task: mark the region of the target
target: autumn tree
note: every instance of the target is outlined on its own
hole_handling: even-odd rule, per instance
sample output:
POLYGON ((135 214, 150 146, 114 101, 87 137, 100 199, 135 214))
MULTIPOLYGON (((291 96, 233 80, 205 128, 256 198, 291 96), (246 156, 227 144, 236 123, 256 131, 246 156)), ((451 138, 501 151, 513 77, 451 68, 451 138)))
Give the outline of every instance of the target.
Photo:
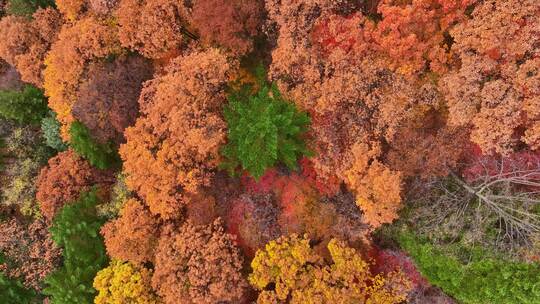
POLYGON ((492 1, 479 3, 472 13, 472 18, 460 23, 450 32, 455 42, 452 47, 453 52, 457 55, 461 63, 459 68, 444 76, 439 82, 442 91, 445 95, 449 110, 449 123, 453 126, 467 127, 472 129, 470 137, 473 142, 479 145, 484 153, 509 153, 521 144, 526 144, 532 149, 540 148, 539 133, 538 90, 540 78, 540 61, 535 55, 539 50, 539 39, 534 30, 539 24, 538 14, 540 5, 537 1, 492 1))
POLYGON ((49 107, 56 112, 58 121, 62 124, 62 136, 65 141, 69 139, 69 128, 74 119, 72 112, 73 106, 77 100, 77 95, 80 82, 84 77, 85 71, 90 63, 96 60, 105 58, 110 55, 119 54, 121 50, 116 26, 109 24, 104 20, 91 16, 88 16, 62 27, 57 40, 52 46, 45 60, 44 83, 45 94, 49 97, 49 107))
MULTIPOLYGON (((426 97, 436 94, 436 86, 432 85, 420 90, 422 85, 415 80, 395 72, 386 58, 368 52, 363 56, 349 56, 346 52, 348 39, 332 41, 336 46, 330 54, 321 53, 318 46, 312 43, 314 29, 318 31, 317 24, 338 10, 333 1, 296 1, 267 1, 266 5, 270 20, 277 26, 277 46, 272 52, 273 60, 268 73, 278 85, 284 96, 293 101, 302 109, 309 110, 312 118, 311 131, 315 155, 311 161, 319 179, 343 181, 357 197, 357 203, 366 213, 366 221, 376 227, 383 223, 390 222, 397 217, 401 199, 402 174, 387 164, 387 147, 397 139, 397 135, 417 113, 418 106, 437 109, 436 104, 426 97), (383 173, 386 178, 375 178, 376 172, 383 173)), ((348 32, 336 27, 336 32, 343 32, 347 38, 348 32)))
POLYGON ((127 56, 123 55, 112 61, 98 62, 90 64, 87 72, 79 87, 76 100, 72 110, 73 116, 90 130, 92 137, 102 144, 111 141, 117 144, 123 142, 123 132, 126 127, 133 125, 138 113, 138 100, 143 82, 151 78, 152 74, 152 68, 149 62, 139 56, 127 56))
POLYGON ((44 61, 47 53, 57 38, 63 21, 59 12, 51 8, 40 9, 35 12, 32 19, 15 16, 9 16, 5 17, 0 20, 0 40, 3 42, 0 45, 0 57, 15 67, 20 72, 22 80, 32 84, 40 88, 43 87, 43 79, 44 61))
POLYGON ((308 239, 301 238, 294 234, 288 237, 282 237, 267 244, 264 249, 259 250, 251 264, 253 271, 249 277, 249 281, 256 289, 261 290, 257 303, 274 303, 278 302, 291 303, 347 303, 351 302, 366 303, 400 303, 405 299, 410 288, 410 282, 399 272, 393 272, 386 275, 375 275, 371 273, 370 266, 355 249, 347 247, 346 243, 335 239, 331 240, 328 245, 328 250, 332 259, 333 264, 327 264, 322 257, 316 254, 311 247, 308 239), (400 281, 401 285, 390 284, 396 281, 400 281))
POLYGON ((215 48, 204 51, 196 51, 186 56, 173 60, 166 74, 146 83, 142 91, 139 102, 142 115, 137 120, 134 126, 126 129, 125 135, 127 142, 120 147, 120 154, 124 162, 124 170, 127 176, 126 183, 133 190, 138 193, 154 214, 158 214, 165 218, 180 217, 182 206, 189 203, 189 196, 195 193, 202 187, 208 185, 215 169, 220 161, 219 149, 225 141, 225 123, 221 115, 221 109, 225 101, 224 87, 232 70, 236 66, 222 53, 215 48))
POLYGON ((242 259, 231 235, 224 232, 220 218, 213 223, 203 226, 194 226, 189 221, 176 230, 170 226, 165 227, 162 233, 156 250, 155 263, 155 270, 152 280, 152 286, 163 299, 165 303, 214 303, 222 301, 236 303, 240 301, 245 291, 247 285, 240 271, 242 267, 242 259))
POLYGON ((477 0, 454 1, 450 0, 416 0, 410 1, 384 0, 379 3, 377 12, 382 15, 381 21, 377 23, 373 32, 374 50, 388 56, 395 67, 400 73, 411 74, 428 68, 432 71, 438 73, 444 73, 450 64, 449 43, 445 37, 455 24, 466 19, 465 11, 471 5, 477 2, 477 0))
POLYGON ((154 251, 158 240, 160 228, 160 221, 146 209, 143 204, 134 199, 130 199, 125 204, 120 213, 120 217, 105 224, 101 229, 101 233, 104 237, 107 251, 110 256, 116 259, 138 263, 151 262, 154 258, 154 251))
POLYGON ((94 303, 99 304, 111 304, 115 303, 120 304, 156 304, 161 303, 160 299, 154 294, 151 285, 152 270, 147 269, 143 266, 117 260, 113 260, 109 266, 99 271, 94 280, 93 286, 98 291, 98 295, 94 298, 94 303))
POLYGON ((254 39, 259 32, 262 22, 263 7, 262 1, 258 0, 251 1, 239 0, 228 1, 224 0, 205 0, 201 1, 194 1, 191 6, 185 8, 189 13, 187 18, 190 24, 196 29, 204 43, 212 45, 216 44, 226 48, 237 54, 243 55, 249 52, 253 49, 254 39))
POLYGON ((42 220, 38 220, 34 221, 28 225, 19 220, 13 218, 4 222, 0 223, 0 250, 4 258, 4 262, 0 265, 0 269, 10 278, 22 279, 25 287, 33 289, 39 292, 43 286, 43 281, 45 277, 53 271, 60 265, 61 257, 61 249, 55 245, 49 233, 47 224, 42 220))
POLYGON ((166 55, 167 52, 180 49, 184 42, 185 20, 182 6, 180 1, 168 0, 120 0, 115 15, 118 19, 119 33, 119 38, 122 46, 139 52, 146 57, 156 59, 166 55))
POLYGON ((41 212, 48 220, 52 220, 59 209, 69 202, 75 200, 81 192, 90 190, 91 187, 95 185, 107 188, 113 181, 113 177, 110 172, 102 171, 91 167, 90 164, 75 154, 71 149, 60 153, 56 156, 50 159, 47 166, 42 169, 38 177, 37 182, 38 187, 36 197, 40 205, 41 212))

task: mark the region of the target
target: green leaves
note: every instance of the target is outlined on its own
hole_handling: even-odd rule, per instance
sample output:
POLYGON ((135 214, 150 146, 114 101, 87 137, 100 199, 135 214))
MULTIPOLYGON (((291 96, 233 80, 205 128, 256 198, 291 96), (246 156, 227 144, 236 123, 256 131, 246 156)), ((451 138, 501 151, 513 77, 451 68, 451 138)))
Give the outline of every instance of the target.
POLYGON ((37 9, 42 8, 51 7, 55 7, 55 4, 53 0, 8 0, 7 11, 8 15, 13 15, 30 17, 37 9))
POLYGON ((8 90, 0 91, 0 115, 7 119, 13 120, 19 123, 30 124, 39 124, 42 118, 46 116, 48 112, 47 103, 42 91, 30 85, 26 85, 22 91, 16 91, 8 90))
POLYGON ((233 175, 239 167, 246 170, 254 177, 258 179, 263 175, 267 168, 274 166, 277 162, 281 162, 291 169, 296 168, 297 159, 302 155, 307 155, 311 154, 304 144, 303 139, 310 123, 310 119, 306 112, 299 112, 293 104, 284 99, 275 84, 269 86, 259 74, 259 90, 253 94, 254 86, 250 85, 243 85, 239 89, 230 91, 228 98, 229 102, 224 111, 224 116, 228 124, 228 144, 221 150, 225 160, 221 167, 227 169, 233 175))
POLYGON ((49 115, 42 119, 41 126, 43 136, 47 145, 57 151, 63 151, 67 149, 67 145, 62 140, 60 136, 60 123, 57 121, 55 113, 51 111, 49 115))
POLYGON ((86 303, 91 304, 96 293, 92 286, 94 278, 98 271, 107 265, 108 260, 103 241, 99 233, 103 220, 98 217, 96 207, 99 201, 95 190, 88 193, 83 193, 78 201, 65 206, 55 218, 50 229, 54 242, 63 248, 64 265, 47 277, 45 281, 48 286, 44 291, 45 294, 52 296, 52 303, 57 304, 86 303))
POLYGON ((80 122, 76 121, 70 126, 70 132, 71 140, 70 144, 74 151, 85 159, 89 161, 90 164, 100 169, 107 169, 116 166, 121 162, 117 151, 112 143, 102 144, 96 142, 92 137, 87 127, 80 122))
POLYGON ((540 265, 508 261, 500 259, 484 257, 477 257, 465 265, 452 256, 447 256, 435 246, 420 240, 410 232, 405 232, 398 236, 398 241, 403 249, 410 254, 422 274, 434 285, 439 287, 446 293, 454 297, 462 303, 481 304, 493 304, 520 303, 527 304, 540 303, 540 265))

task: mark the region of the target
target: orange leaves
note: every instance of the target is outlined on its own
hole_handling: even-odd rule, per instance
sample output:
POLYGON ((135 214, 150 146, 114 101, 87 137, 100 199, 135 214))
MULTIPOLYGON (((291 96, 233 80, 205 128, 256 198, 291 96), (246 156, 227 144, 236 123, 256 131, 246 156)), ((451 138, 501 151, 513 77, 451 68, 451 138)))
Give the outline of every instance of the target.
POLYGON ((371 149, 364 145, 357 145, 353 147, 354 161, 350 169, 346 171, 346 183, 356 195, 356 204, 361 208, 364 213, 364 218, 367 223, 376 228, 385 223, 390 223, 397 218, 401 203, 401 173, 392 171, 384 165, 374 158, 380 153, 377 147, 371 149))
POLYGON ((234 243, 232 236, 224 232, 219 219, 207 226, 196 226, 188 222, 183 225, 178 229, 171 227, 165 227, 156 250, 155 263, 155 270, 152 280, 152 286, 163 299, 166 304, 185 303, 216 303, 222 301, 234 303, 239 303, 243 296, 247 285, 240 272, 242 265, 242 259, 234 243))
POLYGON ((220 158, 219 149, 225 140, 225 122, 221 119, 220 109, 225 100, 224 87, 235 67, 224 54, 215 48, 202 52, 197 51, 173 61, 168 69, 168 73, 147 83, 141 94, 139 102, 143 114, 133 127, 128 128, 125 133, 127 143, 121 146, 120 153, 124 161, 124 169, 127 174, 127 185, 142 197, 152 213, 160 215, 165 218, 177 218, 181 216, 182 206, 189 203, 191 194, 196 193, 202 187, 208 185, 220 158))
POLYGON ((10 16, 2 18, 0 25, 0 56, 12 65, 16 67, 21 74, 22 80, 33 84, 38 87, 43 87, 43 77, 42 72, 44 59, 52 43, 56 40, 62 21, 60 14, 54 9, 48 8, 46 9, 40 9, 33 14, 33 19, 29 20, 23 17, 10 16))
POLYGON ((68 130, 69 126, 74 120, 71 111, 76 98, 79 82, 83 76, 86 66, 90 61, 120 52, 120 47, 117 36, 117 32, 115 28, 94 17, 89 16, 77 21, 72 25, 67 25, 62 28, 57 40, 52 46, 45 60, 44 81, 45 94, 49 97, 49 107, 55 111, 58 119, 62 125, 62 135, 64 139, 69 139, 68 130))
POLYGON ((139 52, 146 57, 156 59, 163 57, 165 54, 173 50, 179 49, 184 39, 182 33, 184 22, 181 12, 181 5, 179 1, 167 0, 121 0, 115 13, 118 20, 119 32, 119 38, 122 46, 139 52))
POLYGON ((505 1, 483 2, 475 7, 471 18, 460 23, 450 32, 455 41, 452 48, 461 62, 461 66, 443 77, 439 83, 449 106, 449 121, 452 126, 472 127, 471 140, 480 146, 484 153, 496 153, 507 154, 520 147, 523 143, 532 148, 538 148, 538 114, 528 106, 538 93, 540 61, 533 54, 538 54, 540 39, 536 33, 539 23, 540 4, 536 1, 515 1, 505 1))
POLYGON ((47 220, 52 220, 57 211, 66 204, 72 202, 78 198, 81 192, 90 190, 92 186, 103 186, 107 188, 113 183, 114 178, 111 172, 103 171, 91 167, 89 163, 75 154, 72 150, 60 153, 49 160, 48 166, 43 168, 40 173, 37 180, 37 192, 36 197, 39 203, 41 212, 47 220))
POLYGON ((101 228, 101 234, 104 236, 107 252, 111 257, 122 260, 136 263, 153 262, 155 248, 159 234, 159 220, 149 212, 141 203, 133 199, 129 199, 125 204, 118 219, 109 222, 101 228))

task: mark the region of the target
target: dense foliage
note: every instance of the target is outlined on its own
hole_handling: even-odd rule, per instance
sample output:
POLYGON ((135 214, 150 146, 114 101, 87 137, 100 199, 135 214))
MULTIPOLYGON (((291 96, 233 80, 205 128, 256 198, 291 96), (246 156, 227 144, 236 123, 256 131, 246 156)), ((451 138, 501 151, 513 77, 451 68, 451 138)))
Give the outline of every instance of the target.
MULTIPOLYGON (((247 84, 238 89, 232 91, 228 96, 229 102, 223 113, 228 125, 228 142, 223 149, 222 153, 226 159, 223 167, 234 173, 238 166, 248 171, 254 177, 258 179, 263 175, 266 169, 275 166, 277 162, 281 162, 291 169, 296 168, 297 161, 301 156, 310 154, 302 138, 308 129, 310 118, 305 112, 299 112, 293 104, 284 99, 275 84, 267 85, 264 78, 259 80, 257 92, 253 93, 254 89, 251 85, 247 84)), ((264 72, 259 71, 259 77, 264 77, 264 72)))
POLYGON ((57 120, 53 111, 48 116, 42 119, 41 124, 42 133, 47 145, 52 148, 59 152, 66 150, 68 146, 63 141, 60 135, 60 124, 57 120))
POLYGON ((99 169, 107 169, 118 165, 119 161, 119 157, 113 143, 109 142, 104 144, 97 142, 91 135, 89 130, 85 125, 78 121, 76 121, 71 124, 70 131, 70 145, 75 152, 84 158, 93 166, 99 169))
POLYGON ((369 265, 354 249, 346 247, 343 242, 333 239, 328 245, 328 249, 334 264, 325 265, 321 256, 317 255, 309 245, 309 240, 300 238, 294 234, 289 237, 283 237, 267 244, 264 249, 257 253, 251 264, 253 271, 249 278, 251 284, 256 288, 263 291, 259 294, 257 303, 274 303, 290 299, 290 303, 304 303, 308 302, 331 303, 399 303, 405 299, 408 282, 404 282, 400 289, 393 289, 390 280, 405 280, 400 273, 392 273, 385 277, 381 275, 374 275, 370 273, 369 265), (273 287, 268 288, 271 283, 273 287))
POLYGON ((15 303, 28 304, 35 303, 35 293, 30 290, 24 288, 21 282, 7 278, 4 273, 0 273, 0 300, 4 303, 15 303))
POLYGON ((46 279, 47 288, 43 292, 51 297, 51 302, 55 304, 66 303, 92 303, 96 292, 92 285, 96 273, 106 265, 108 260, 99 230, 103 222, 97 215, 96 205, 100 202, 95 190, 90 192, 82 193, 78 200, 72 204, 65 206, 55 218, 50 229, 55 243, 63 249, 63 266, 51 274, 46 279))
POLYGON ((262 303, 455 304, 540 303, 540 0, 0 0, 0 302, 8 304, 137 303, 235 304, 262 303))
POLYGON ((47 115, 48 111, 46 101, 42 91, 32 86, 27 85, 20 91, 0 91, 0 115, 5 118, 14 120, 20 123, 24 123, 39 124, 43 118, 47 115))
POLYGON ((99 271, 94 280, 93 286, 99 292, 94 301, 95 304, 129 303, 138 304, 157 304, 162 302, 159 299, 152 291, 150 283, 152 272, 143 266, 139 266, 128 262, 121 262, 117 260, 113 260, 109 266, 99 271))
POLYGON ((51 6, 55 6, 54 0, 8 0, 7 3, 7 13, 11 15, 24 16, 30 16, 39 8, 45 8, 51 6))
POLYGON ((513 262, 485 257, 481 255, 475 257, 465 264, 453 257, 446 255, 432 245, 421 241, 411 234, 403 234, 399 239, 400 244, 412 257, 419 267, 422 274, 433 284, 438 286, 461 302, 466 303, 536 303, 540 300, 539 284, 540 280, 540 266, 519 262, 513 262))

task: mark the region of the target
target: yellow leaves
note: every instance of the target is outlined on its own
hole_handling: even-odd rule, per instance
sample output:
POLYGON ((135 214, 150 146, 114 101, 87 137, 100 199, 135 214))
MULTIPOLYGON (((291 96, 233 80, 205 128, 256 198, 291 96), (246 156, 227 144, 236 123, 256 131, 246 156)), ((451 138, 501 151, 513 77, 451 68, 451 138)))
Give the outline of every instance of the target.
POLYGON ((98 272, 94 280, 93 286, 99 292, 93 303, 100 304, 157 304, 162 301, 154 294, 150 284, 152 271, 140 266, 127 262, 123 262, 116 260, 112 260, 110 266, 98 272))
POLYGON ((309 244, 309 240, 294 234, 288 237, 282 237, 267 244, 264 250, 259 250, 252 263, 253 272, 249 278, 250 282, 255 288, 262 290, 257 301, 258 304, 277 303, 290 299, 290 303, 306 304, 313 303, 366 303, 377 304, 386 303, 391 304, 403 301, 411 288, 410 282, 400 273, 391 273, 386 276, 381 274, 373 275, 370 271, 369 263, 362 259, 355 249, 347 247, 344 242, 333 239, 327 245, 334 264, 326 265, 321 257, 316 254, 309 244), (268 291, 268 284, 275 283, 275 288, 268 291))

